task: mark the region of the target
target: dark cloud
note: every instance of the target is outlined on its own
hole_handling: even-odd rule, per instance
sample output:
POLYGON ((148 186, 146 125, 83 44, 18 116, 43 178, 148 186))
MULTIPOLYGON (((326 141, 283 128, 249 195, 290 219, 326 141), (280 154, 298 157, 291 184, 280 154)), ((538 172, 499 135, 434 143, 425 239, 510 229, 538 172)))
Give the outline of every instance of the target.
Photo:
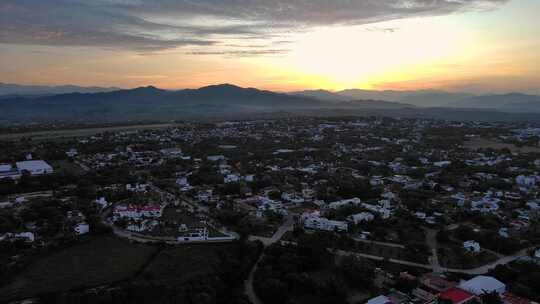
MULTIPOLYGON (((185 46, 201 46, 216 45, 229 38, 250 40, 279 39, 286 42, 288 34, 309 29, 314 26, 342 24, 367 24, 380 21, 417 16, 443 15, 467 10, 490 9, 509 0, 241 0, 3 0, 0 4, 0 43, 30 44, 60 46, 90 46, 120 48, 142 51, 162 50, 185 46)), ((396 29, 382 29, 390 33, 396 29)), ((243 52, 235 50, 231 52, 243 52)))

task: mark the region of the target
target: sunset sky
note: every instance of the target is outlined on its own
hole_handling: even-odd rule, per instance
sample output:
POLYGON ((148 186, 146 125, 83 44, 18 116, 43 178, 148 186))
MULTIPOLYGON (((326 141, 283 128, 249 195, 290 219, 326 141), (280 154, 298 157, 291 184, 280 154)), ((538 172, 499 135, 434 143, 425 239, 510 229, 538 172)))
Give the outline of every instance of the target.
POLYGON ((439 89, 480 93, 498 93, 516 91, 540 94, 540 0, 218 0, 0 0, 0 82, 26 84, 55 85, 67 84, 130 87, 149 85, 172 89, 203 86, 208 84, 225 83, 282 91, 319 88, 333 90, 352 88, 375 89, 439 89))

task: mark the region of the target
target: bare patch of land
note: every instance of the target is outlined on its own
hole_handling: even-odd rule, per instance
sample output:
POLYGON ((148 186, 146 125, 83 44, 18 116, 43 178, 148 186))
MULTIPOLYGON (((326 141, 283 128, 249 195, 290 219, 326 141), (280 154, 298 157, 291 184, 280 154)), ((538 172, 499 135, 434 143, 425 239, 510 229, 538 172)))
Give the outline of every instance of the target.
POLYGON ((470 149, 474 150, 479 149, 486 149, 490 148, 495 150, 508 149, 514 153, 540 153, 540 147, 527 146, 519 147, 513 144, 509 143, 505 143, 499 142, 495 140, 481 137, 477 137, 467 141, 464 143, 464 147, 470 149))
POLYGON ((105 132, 123 132, 142 130, 162 129, 172 127, 174 124, 148 124, 144 125, 140 125, 120 126, 95 128, 70 129, 68 130, 59 130, 39 131, 18 133, 4 134, 0 134, 0 140, 14 140, 22 138, 30 138, 33 140, 47 140, 65 138, 69 138, 89 136, 105 132))

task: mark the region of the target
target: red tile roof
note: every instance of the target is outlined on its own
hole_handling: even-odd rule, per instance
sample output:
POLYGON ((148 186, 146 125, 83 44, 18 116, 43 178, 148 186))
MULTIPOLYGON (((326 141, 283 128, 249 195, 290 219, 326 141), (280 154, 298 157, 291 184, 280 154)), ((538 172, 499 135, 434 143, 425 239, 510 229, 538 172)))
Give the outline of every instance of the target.
POLYGON ((455 304, 463 303, 465 301, 470 299, 474 297, 474 295, 458 288, 452 288, 440 294, 440 299, 450 300, 455 304))

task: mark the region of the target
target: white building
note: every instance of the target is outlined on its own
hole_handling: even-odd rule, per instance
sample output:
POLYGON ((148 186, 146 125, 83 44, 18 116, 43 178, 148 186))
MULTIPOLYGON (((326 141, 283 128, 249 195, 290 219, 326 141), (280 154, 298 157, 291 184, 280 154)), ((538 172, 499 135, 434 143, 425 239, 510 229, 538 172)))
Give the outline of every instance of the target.
POLYGON ((177 241, 204 241, 208 239, 208 230, 206 227, 200 228, 193 228, 189 229, 184 224, 178 229, 184 234, 182 235, 177 237, 177 241))
POLYGON ((163 155, 167 157, 174 158, 178 158, 183 156, 182 150, 179 148, 169 148, 165 149, 161 149, 160 152, 163 155))
POLYGON ((127 230, 137 232, 144 232, 150 230, 159 225, 159 221, 151 219, 147 219, 145 220, 139 220, 131 221, 126 227, 127 230))
POLYGON ((20 172, 16 170, 14 170, 11 164, 0 164, 0 181, 1 179, 5 179, 7 178, 15 180, 15 179, 19 179, 21 176, 20 172))
POLYGON ((479 211, 482 213, 492 213, 498 210, 499 208, 500 199, 492 197, 484 197, 479 200, 473 201, 471 203, 471 210, 475 211, 479 211))
POLYGON ((83 222, 84 223, 79 223, 74 226, 74 231, 79 235, 83 235, 88 233, 89 231, 89 226, 88 224, 83 222))
POLYGON ((215 155, 211 156, 209 156, 208 155, 207 160, 214 162, 225 160, 225 156, 221 155, 215 155))
POLYGON ((509 229, 507 227, 503 227, 498 230, 498 235, 501 237, 505 238, 509 238, 509 229))
POLYGON ((209 203, 213 198, 213 191, 212 189, 208 189, 206 190, 202 190, 198 191, 197 196, 197 200, 201 202, 209 203))
POLYGON ((391 304, 393 303, 390 298, 387 297, 383 295, 376 297, 371 299, 367 301, 367 304, 391 304))
POLYGON ((101 197, 95 200, 96 205, 97 205, 102 209, 103 209, 110 205, 109 204, 105 198, 106 197, 101 197))
POLYGON ((53 168, 49 164, 42 160, 27 160, 29 161, 25 161, 17 162, 16 165, 19 172, 27 172, 31 174, 32 175, 38 175, 49 174, 53 173, 53 168))
POLYGON ((341 201, 332 202, 328 204, 328 208, 333 209, 338 209, 347 206, 356 206, 361 204, 361 200, 358 198, 351 198, 353 199, 339 200, 341 201))
POLYGON ((301 196, 297 194, 293 193, 283 192, 281 196, 282 200, 284 200, 284 201, 296 204, 301 204, 305 202, 305 199, 301 196))
POLYGON ((77 149, 73 148, 69 149, 71 150, 66 151, 66 155, 69 157, 74 157, 78 155, 78 153, 77 149))
POLYGON ((450 165, 451 163, 451 161, 441 161, 437 162, 434 162, 433 165, 439 167, 445 167, 450 165))
POLYGON ((180 177, 176 180, 176 184, 179 186, 180 190, 184 192, 189 191, 194 188, 190 185, 190 184, 187 178, 188 177, 180 177))
POLYGON ((368 212, 363 212, 349 216, 348 220, 356 224, 363 222, 368 222, 374 219, 374 215, 368 212))
POLYGON ((530 176, 520 175, 516 177, 516 183, 519 187, 528 188, 534 187, 537 181, 537 180, 535 176, 530 176))
POLYGON ((242 178, 238 175, 234 174, 227 174, 224 178, 224 183, 235 183, 240 181, 241 179, 242 178))
POLYGON ((115 207, 113 212, 113 216, 115 220, 120 218, 135 219, 139 219, 143 217, 152 218, 158 218, 162 216, 163 206, 156 204, 150 204, 148 205, 120 205, 115 207))
POLYGON ((256 214, 257 217, 262 217, 264 216, 266 212, 271 212, 279 214, 285 216, 288 214, 287 210, 284 208, 281 202, 277 202, 267 199, 269 200, 265 200, 258 206, 256 214))
POLYGON ((143 192, 143 193, 148 191, 149 187, 149 185, 147 184, 140 184, 138 183, 134 185, 128 184, 126 185, 126 189, 127 191, 136 192, 143 192))
POLYGON ((481 247, 479 243, 473 240, 469 240, 462 243, 465 250, 470 251, 468 252, 478 253, 481 251, 481 247))
POLYGON ((489 276, 477 276, 472 279, 461 283, 460 283, 458 287, 477 296, 481 295, 485 293, 489 293, 496 292, 501 295, 506 292, 506 285, 494 278, 489 276))
POLYGON ((23 232, 19 233, 7 233, 3 235, 0 235, 0 241, 5 241, 3 240, 10 241, 14 241, 19 239, 28 242, 34 242, 35 238, 35 237, 34 233, 30 232, 23 232))
POLYGON ((0 164, 0 173, 5 172, 13 171, 12 170, 12 166, 9 164, 0 164))
POLYGON ((341 221, 335 221, 322 217, 317 217, 309 217, 304 220, 304 228, 311 229, 329 231, 348 231, 348 223, 341 221))

